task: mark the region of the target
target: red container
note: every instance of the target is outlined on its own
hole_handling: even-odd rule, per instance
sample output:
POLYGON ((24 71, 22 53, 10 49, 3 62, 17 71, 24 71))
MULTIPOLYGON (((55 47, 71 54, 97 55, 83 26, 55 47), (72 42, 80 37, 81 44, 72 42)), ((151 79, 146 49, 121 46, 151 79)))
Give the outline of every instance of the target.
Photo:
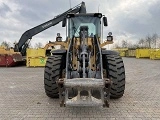
POLYGON ((7 55, 0 55, 0 66, 6 66, 6 57, 5 56, 7 55))
POLYGON ((13 54, 9 55, 5 54, 0 54, 0 67, 10 67, 20 64, 18 63, 22 63, 24 61, 22 55, 20 54, 13 54))

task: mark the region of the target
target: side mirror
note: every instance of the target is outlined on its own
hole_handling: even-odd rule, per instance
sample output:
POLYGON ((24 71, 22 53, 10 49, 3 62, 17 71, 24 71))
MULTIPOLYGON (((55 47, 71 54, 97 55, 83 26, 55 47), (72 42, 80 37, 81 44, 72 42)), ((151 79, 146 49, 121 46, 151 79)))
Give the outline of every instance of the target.
POLYGON ((108 24, 107 17, 103 17, 103 20, 104 26, 108 26, 108 24))
POLYGON ((62 27, 65 27, 66 25, 66 18, 64 18, 62 22, 62 27))

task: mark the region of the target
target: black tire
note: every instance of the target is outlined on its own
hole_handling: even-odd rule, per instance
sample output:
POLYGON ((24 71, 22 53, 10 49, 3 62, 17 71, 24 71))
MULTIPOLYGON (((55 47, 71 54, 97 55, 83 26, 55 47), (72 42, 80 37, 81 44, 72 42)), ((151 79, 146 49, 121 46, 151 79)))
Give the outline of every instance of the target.
POLYGON ((56 83, 57 80, 61 77, 62 73, 62 65, 61 67, 62 61, 62 55, 55 55, 48 57, 48 58, 46 62, 44 73, 44 86, 46 95, 51 98, 59 98, 59 94, 58 87, 56 83))
POLYGON ((107 55, 106 54, 105 59, 107 63, 108 64, 105 64, 106 71, 107 73, 107 78, 111 79, 112 81, 111 89, 110 94, 110 98, 115 99, 121 98, 123 96, 125 88, 125 70, 122 58, 118 55, 107 55))

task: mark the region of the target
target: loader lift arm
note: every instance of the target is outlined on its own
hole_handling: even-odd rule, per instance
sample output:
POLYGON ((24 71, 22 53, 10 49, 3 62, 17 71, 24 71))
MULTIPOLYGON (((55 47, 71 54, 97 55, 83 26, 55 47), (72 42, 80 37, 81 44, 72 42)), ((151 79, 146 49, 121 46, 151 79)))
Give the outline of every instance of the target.
POLYGON ((68 13, 86 13, 86 10, 85 3, 83 2, 81 3, 76 6, 72 8, 71 8, 63 13, 59 15, 58 15, 52 19, 35 27, 32 28, 23 33, 18 43, 16 44, 15 45, 14 51, 15 50, 17 52, 21 52, 21 53, 24 57, 26 54, 26 48, 28 47, 28 43, 31 42, 28 40, 32 39, 33 36, 51 27, 56 25, 64 19, 68 13))

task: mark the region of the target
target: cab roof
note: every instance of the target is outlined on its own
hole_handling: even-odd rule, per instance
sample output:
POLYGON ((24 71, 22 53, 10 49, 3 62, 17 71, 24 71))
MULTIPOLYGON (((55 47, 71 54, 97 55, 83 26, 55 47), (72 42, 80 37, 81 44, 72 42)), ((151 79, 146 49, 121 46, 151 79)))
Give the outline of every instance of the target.
POLYGON ((78 14, 70 13, 68 15, 67 13, 67 18, 78 17, 95 17, 102 18, 102 13, 85 13, 87 14, 82 13, 78 14))

